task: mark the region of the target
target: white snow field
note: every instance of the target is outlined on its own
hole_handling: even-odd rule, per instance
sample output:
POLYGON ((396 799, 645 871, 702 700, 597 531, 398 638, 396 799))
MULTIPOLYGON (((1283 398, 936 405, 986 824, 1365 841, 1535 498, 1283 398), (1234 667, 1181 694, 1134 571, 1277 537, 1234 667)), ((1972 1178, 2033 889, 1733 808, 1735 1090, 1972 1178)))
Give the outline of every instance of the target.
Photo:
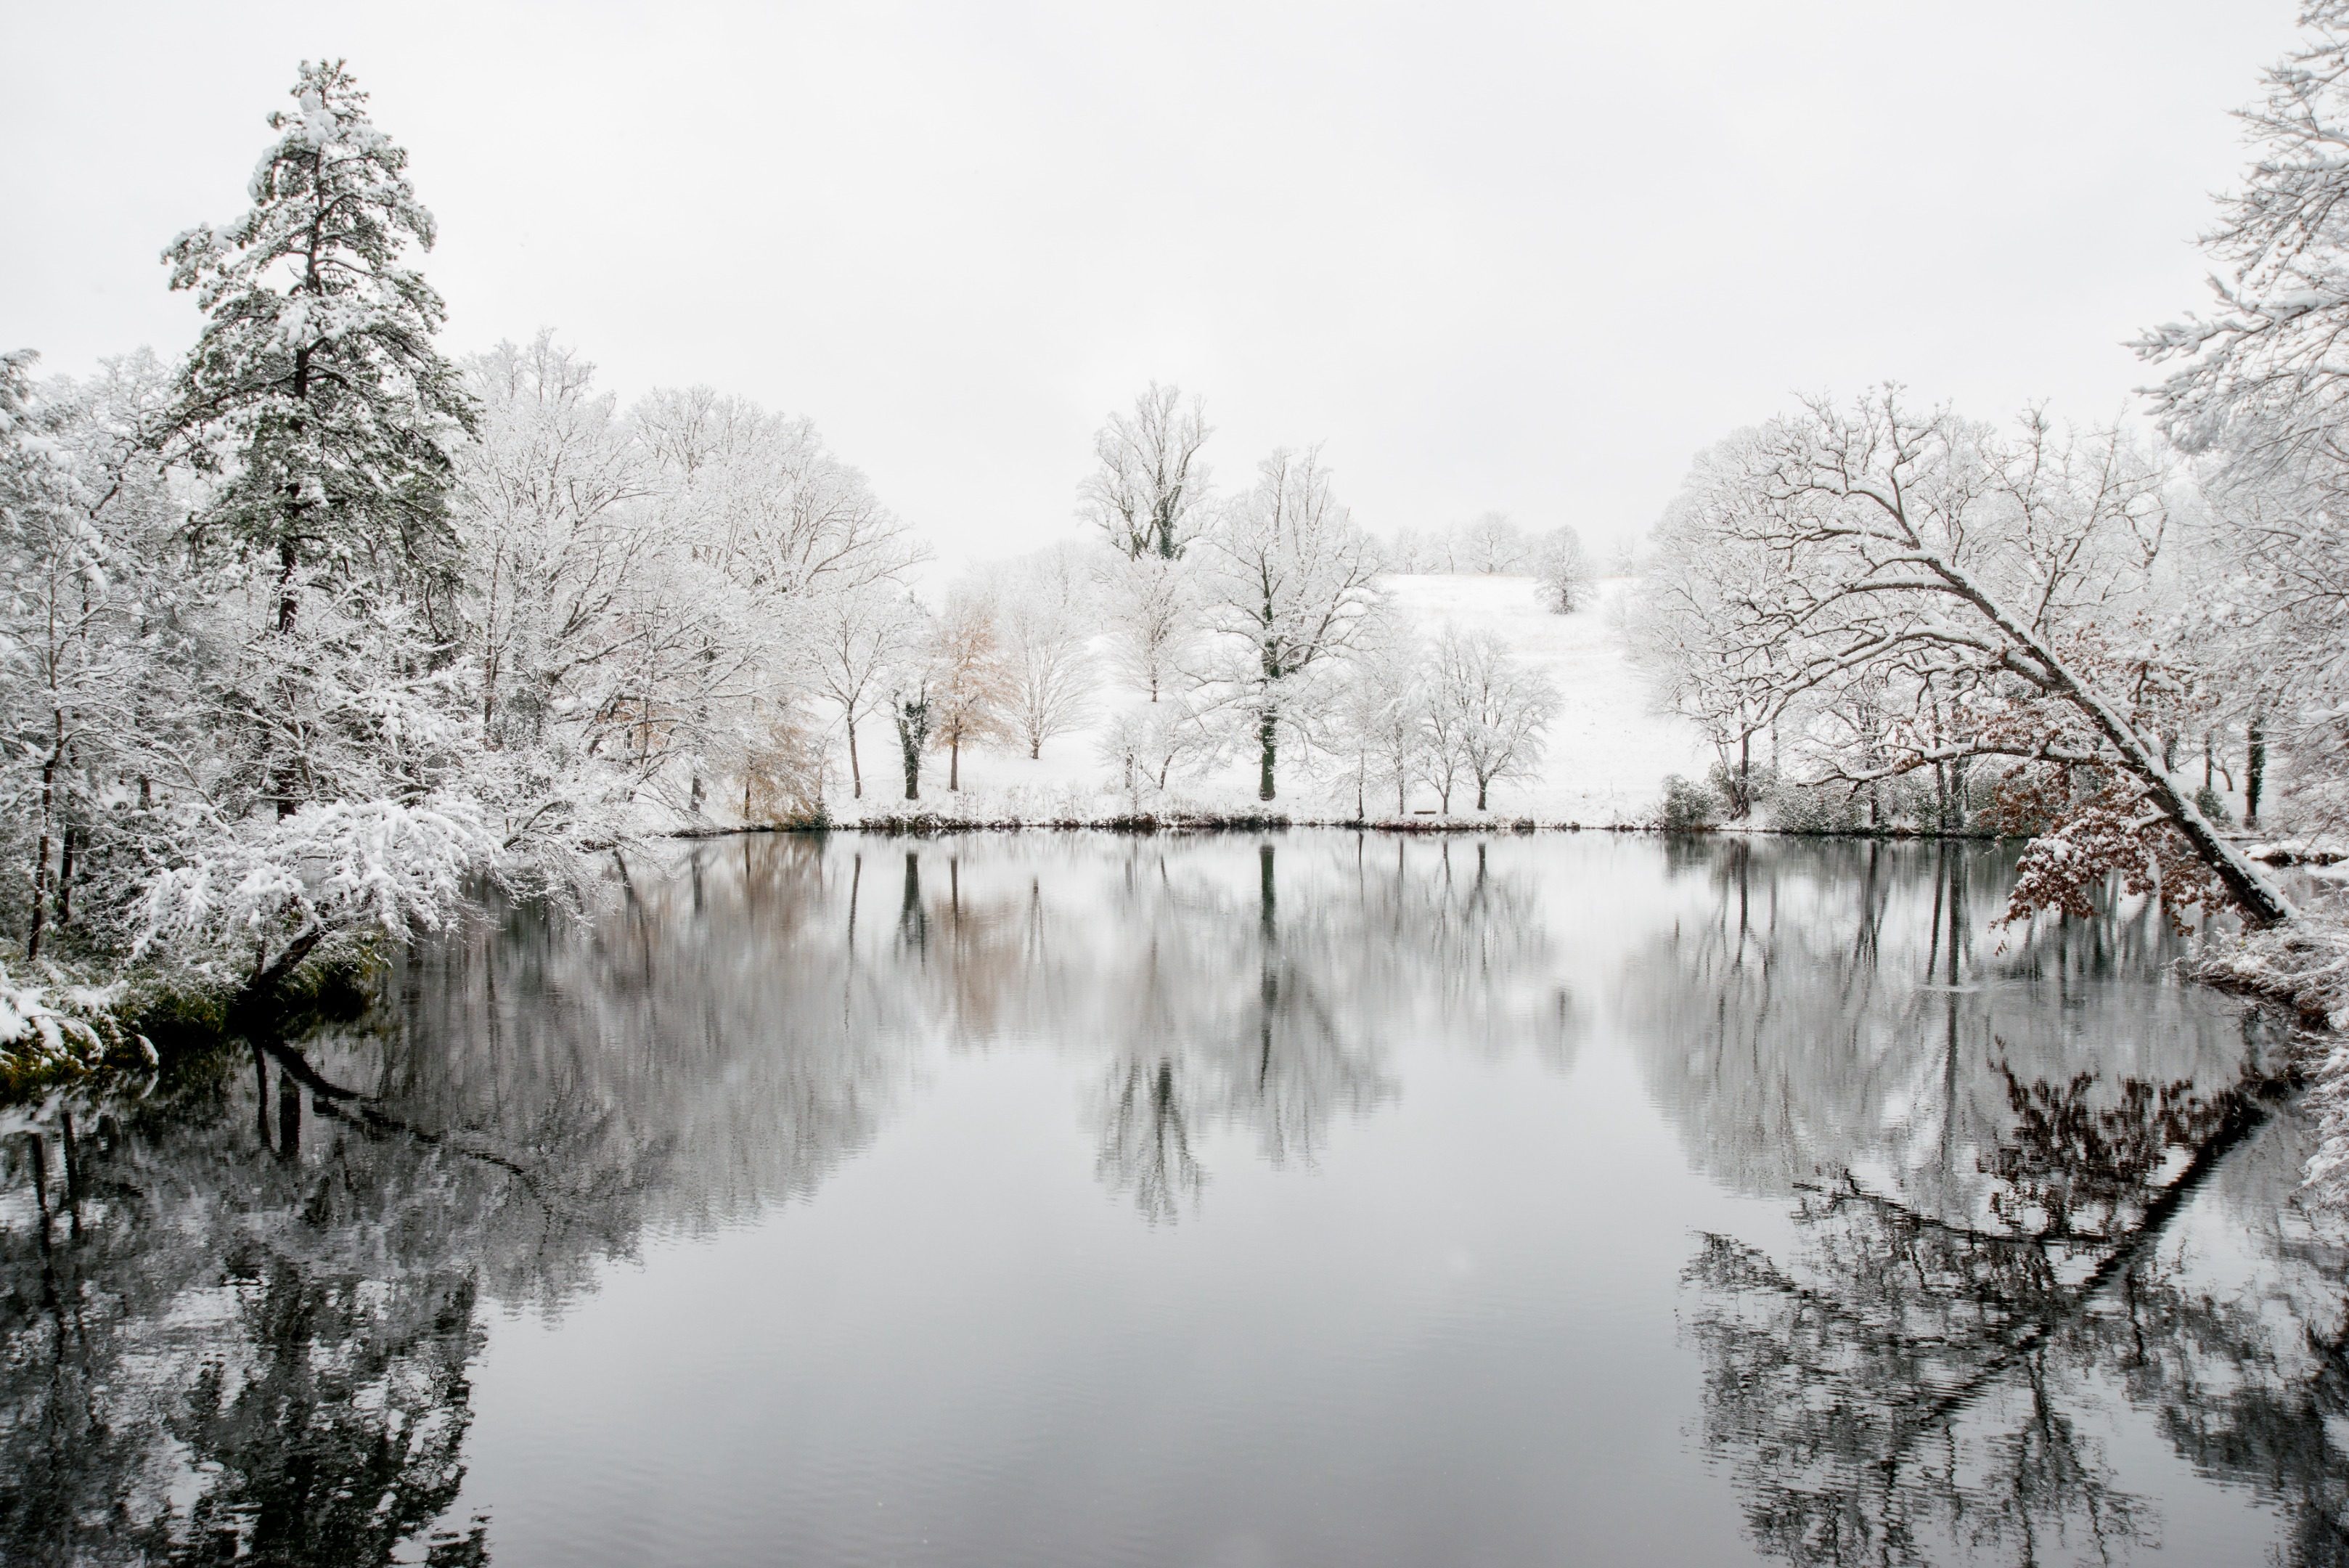
MULTIPOLYGON (((1667 774, 1701 777, 1711 762, 1711 750, 1692 723, 1653 710, 1645 680, 1627 659, 1612 611, 1629 579, 1602 579, 1597 603, 1570 616, 1550 615, 1537 605, 1534 580, 1527 576, 1445 575, 1389 576, 1381 585, 1429 637, 1446 623, 1495 631, 1517 655, 1547 672, 1562 696, 1538 778, 1495 784, 1487 814, 1458 809, 1474 793, 1454 792, 1453 821, 1534 821, 1539 825, 1642 826, 1652 822, 1667 774)), ((918 807, 905 803, 895 736, 885 718, 871 717, 858 726, 865 788, 863 800, 850 798, 845 757, 835 736, 829 805, 835 824, 880 826, 914 811, 971 823, 1084 823, 1117 818, 1132 810, 1102 756, 1096 727, 1055 737, 1030 761, 1022 746, 997 742, 964 751, 959 792, 947 789, 947 758, 939 753, 926 759, 918 807)), ((1331 775, 1330 764, 1291 755, 1281 759, 1278 799, 1268 807, 1257 799, 1253 754, 1233 757, 1206 774, 1171 780, 1166 797, 1144 806, 1163 818, 1278 815, 1300 821, 1353 818, 1353 781, 1331 775)), ((1420 785, 1411 793, 1411 817, 1417 824, 1439 823, 1433 790, 1420 785)), ((1373 820, 1393 817, 1392 794, 1369 805, 1373 820)), ((1115 695, 1104 690, 1101 711, 1115 695)))

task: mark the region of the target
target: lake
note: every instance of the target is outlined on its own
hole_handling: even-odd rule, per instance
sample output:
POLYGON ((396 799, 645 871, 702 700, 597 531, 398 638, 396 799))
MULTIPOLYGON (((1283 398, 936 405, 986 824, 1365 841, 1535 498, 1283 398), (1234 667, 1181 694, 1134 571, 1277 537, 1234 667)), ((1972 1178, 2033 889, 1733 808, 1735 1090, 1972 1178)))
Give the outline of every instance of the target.
POLYGON ((2072 926, 1998 929, 2012 852, 1996 846, 1589 835, 1409 836, 1303 832, 1185 836, 1054 834, 714 839, 613 865, 607 903, 584 922, 519 909, 401 960, 364 1017, 185 1064, 141 1095, 77 1098, 16 1119, 0 1145, 6 1351, 0 1386, 0 1553, 9 1564, 212 1561, 538 1564, 2335 1563, 2349 1561, 2349 1244, 2292 1199, 2314 1130, 2280 1082, 2288 1041, 2262 1012, 2168 976, 2178 942, 2148 910, 2072 926))

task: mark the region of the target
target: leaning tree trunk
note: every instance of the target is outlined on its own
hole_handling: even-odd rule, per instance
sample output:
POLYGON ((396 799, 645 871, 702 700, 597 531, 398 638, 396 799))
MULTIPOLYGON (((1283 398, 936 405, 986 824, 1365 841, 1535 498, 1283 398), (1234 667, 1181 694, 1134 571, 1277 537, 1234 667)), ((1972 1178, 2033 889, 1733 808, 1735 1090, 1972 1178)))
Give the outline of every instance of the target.
POLYGON ((2120 766, 2141 784, 2157 806, 2226 888, 2251 923, 2263 927, 2292 919, 2298 912, 2292 903, 2232 844, 2223 837, 2183 790, 2160 759, 2121 713, 2086 684, 2045 642, 1955 566, 1937 559, 1929 563, 1954 594, 1978 609, 2040 668, 2045 690, 2065 701, 2085 717, 2118 755, 2120 766))
POLYGON ((857 749, 855 723, 853 715, 846 722, 846 736, 848 758, 851 763, 853 798, 862 799, 861 769, 857 749))

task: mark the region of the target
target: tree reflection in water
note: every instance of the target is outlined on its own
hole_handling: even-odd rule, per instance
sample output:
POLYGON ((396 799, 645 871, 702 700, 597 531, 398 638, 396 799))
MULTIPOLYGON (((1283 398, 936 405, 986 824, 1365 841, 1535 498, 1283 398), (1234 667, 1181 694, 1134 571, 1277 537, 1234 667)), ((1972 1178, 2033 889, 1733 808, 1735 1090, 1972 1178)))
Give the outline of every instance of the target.
POLYGON ((1713 919, 1678 931, 1663 961, 1702 989, 1658 997, 1650 1062, 1661 1089, 1738 1186, 1791 1196, 1796 1240, 1779 1255, 1723 1234, 1704 1235, 1685 1276, 1695 1294, 1686 1330, 1703 1359, 1705 1443, 1734 1476, 1753 1542, 1770 1554, 1802 1564, 2113 1562, 2161 1537, 2160 1502, 2118 1484, 2106 1438, 2127 1409, 2147 1413, 2183 1460, 2284 1512, 2289 1563, 2349 1563, 2349 1384, 2341 1239, 2291 1201, 2308 1130, 2290 1110, 2281 1032, 2258 1013, 2179 1011, 2178 999, 2143 987, 2117 1061, 2071 1073, 2048 1068, 2086 1057, 2060 1011, 2018 1012, 2001 987, 2022 974, 2078 991, 2147 960, 2166 940, 2148 920, 2038 933, 1966 962, 1967 852, 1940 850, 1930 925, 1879 903, 1871 874, 1812 882, 1810 864, 1759 867, 1743 847, 1708 867, 1726 883, 1713 919), (1845 897, 1841 940, 1821 947, 1837 928, 1815 901, 1845 897), (1896 981, 1902 972, 1933 976, 1931 991, 1896 981), (2197 1210, 2219 1242, 2188 1233, 2197 1210))
POLYGON ((583 928, 524 909, 401 961, 365 1020, 191 1064, 144 1098, 52 1107, 0 1143, 0 1261, 10 1284, 0 1328, 0 1560, 11 1563, 481 1561, 486 1526, 461 1512, 462 1453, 484 1301, 554 1312, 653 1231, 702 1231, 808 1195, 870 1140, 933 1041, 960 1052, 1030 1038, 1099 1054, 1099 1176, 1147 1220, 1172 1219, 1205 1184, 1202 1137, 1238 1130, 1272 1163, 1311 1161, 1336 1117, 1371 1111, 1395 1093, 1381 1059, 1394 1030, 1526 1040, 1562 1062, 1564 1017, 1524 888, 1470 845, 1377 858, 1360 837, 1328 836, 1299 850, 1270 841, 950 841, 904 846, 750 838, 696 846, 667 866, 614 860, 612 909, 583 928))
POLYGON ((1568 1068, 1593 1018, 1619 1029, 1696 1168, 1795 1210, 1793 1245, 1707 1238, 1688 1272, 1687 1334, 1705 1367, 1706 1444, 1737 1480, 1755 1544, 1798 1563, 1900 1563, 1968 1552, 2033 1562, 2118 1554, 2162 1528, 2158 1501, 2121 1485, 2106 1439, 2114 1409, 2148 1410, 2175 1454, 2290 1514, 2295 1563, 2343 1562, 2342 1250, 2287 1202, 2306 1129, 2271 1097, 2272 1042, 2244 1036, 2240 1011, 2143 978, 2172 950, 2158 921, 2127 919, 1985 940, 2001 867, 1979 854, 1852 846, 1646 845, 1295 834, 1260 838, 968 837, 920 842, 740 839, 612 866, 613 907, 582 927, 522 909, 400 961, 365 1019, 190 1064, 143 1096, 52 1105, 0 1135, 0 1561, 28 1563, 481 1562, 496 1536, 465 1490, 473 1366, 492 1307, 555 1315, 652 1236, 704 1233, 815 1195, 948 1057, 1038 1046, 1064 1056, 1081 1104, 1068 1112, 1108 1201, 1154 1225, 1193 1214, 1236 1162, 1313 1165, 1342 1124, 1395 1102, 1402 1047, 1568 1068), (1592 867, 1640 878, 1653 917, 1628 914, 1592 867))

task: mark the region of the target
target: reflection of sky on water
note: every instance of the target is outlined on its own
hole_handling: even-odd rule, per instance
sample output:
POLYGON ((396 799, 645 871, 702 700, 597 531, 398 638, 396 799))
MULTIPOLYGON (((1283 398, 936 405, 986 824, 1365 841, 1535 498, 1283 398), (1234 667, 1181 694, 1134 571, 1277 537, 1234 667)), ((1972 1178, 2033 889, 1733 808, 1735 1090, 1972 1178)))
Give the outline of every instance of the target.
POLYGON ((631 866, 586 929, 521 916, 408 962, 362 1023, 189 1069, 140 1100, 55 1109, 6 1143, 0 1521, 10 1562, 106 1562, 321 1542, 295 1561, 694 1562, 1622 1562, 2219 1561, 2199 1546, 2340 1561, 2343 1264, 2333 1239, 2286 1203, 2306 1131, 2253 1080, 2274 1052, 2240 1004, 2164 980, 2172 941, 2150 918, 1998 934, 2004 858, 1995 849, 1623 837, 1403 838, 1302 833, 1187 838, 1047 835, 711 841, 631 866))

